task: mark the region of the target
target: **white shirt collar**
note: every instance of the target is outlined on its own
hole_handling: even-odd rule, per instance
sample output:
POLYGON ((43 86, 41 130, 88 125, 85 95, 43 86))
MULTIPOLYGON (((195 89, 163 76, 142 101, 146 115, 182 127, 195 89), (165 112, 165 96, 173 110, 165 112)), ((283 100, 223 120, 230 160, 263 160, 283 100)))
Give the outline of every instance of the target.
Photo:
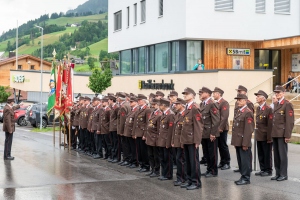
POLYGON ((247 105, 243 106, 243 107, 239 109, 241 111, 248 106, 247 105))
POLYGON ((262 109, 266 103, 265 101, 261 106, 260 104, 260 109, 262 109))
POLYGON ((184 110, 179 113, 182 114, 185 110, 184 108, 184 110))
POLYGON ((223 98, 224 97, 219 97, 221 98, 217 100, 218 104, 223 98))
POLYGON ((279 105, 284 99, 284 97, 282 97, 278 102, 279 105))
POLYGON ((207 102, 212 98, 211 97, 207 98, 204 102, 206 106, 207 102))
POLYGON ((191 102, 187 104, 187 108, 189 108, 194 102, 195 101, 191 101, 191 102))
POLYGON ((164 112, 165 115, 170 109, 171 108, 167 108, 164 112))

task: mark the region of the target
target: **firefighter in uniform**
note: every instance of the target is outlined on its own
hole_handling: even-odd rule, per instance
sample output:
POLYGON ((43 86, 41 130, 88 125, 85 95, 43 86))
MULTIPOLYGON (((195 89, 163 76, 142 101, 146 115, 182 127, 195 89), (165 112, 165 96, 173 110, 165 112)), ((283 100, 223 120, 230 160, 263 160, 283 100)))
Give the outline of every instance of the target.
POLYGON ((232 136, 231 145, 235 146, 239 170, 241 176, 239 180, 235 181, 236 185, 243 185, 250 184, 250 178, 252 161, 251 140, 254 129, 254 125, 253 114, 252 110, 248 109, 247 102, 248 97, 244 94, 237 94, 237 97, 236 97, 239 109, 237 110, 233 120, 232 136))

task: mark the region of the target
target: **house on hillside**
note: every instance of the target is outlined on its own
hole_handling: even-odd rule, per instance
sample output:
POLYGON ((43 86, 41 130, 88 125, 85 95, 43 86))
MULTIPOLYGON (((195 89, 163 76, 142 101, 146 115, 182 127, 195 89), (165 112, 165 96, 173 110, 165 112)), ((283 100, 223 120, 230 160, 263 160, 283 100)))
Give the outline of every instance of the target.
POLYGON ((74 23, 69 26, 74 27, 80 27, 82 25, 78 23, 74 23))
POLYGON ((75 47, 70 46, 70 51, 75 51, 76 49, 76 44, 75 47))
MULTIPOLYGON (((10 80, 11 78, 17 82, 21 84, 25 82, 26 80, 26 76, 25 78, 21 71, 34 70, 40 70, 40 65, 41 61, 40 58, 35 57, 31 55, 20 55, 22 56, 18 56, 18 66, 16 66, 16 58, 15 56, 0 60, 0 85, 3 86, 9 86, 10 84, 10 80), (16 70, 20 71, 20 74, 16 77, 10 77, 10 70, 16 70)), ((43 71, 50 71, 51 69, 51 63, 44 60, 43 63, 43 71)))

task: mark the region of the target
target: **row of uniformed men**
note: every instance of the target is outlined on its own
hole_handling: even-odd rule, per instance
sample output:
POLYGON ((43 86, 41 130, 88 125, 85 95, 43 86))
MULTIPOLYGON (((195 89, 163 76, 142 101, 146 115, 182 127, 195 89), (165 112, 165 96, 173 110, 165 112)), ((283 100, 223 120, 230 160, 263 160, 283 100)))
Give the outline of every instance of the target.
MULTIPOLYGON (((90 98, 80 99, 79 106, 73 109, 73 124, 79 132, 79 149, 84 150, 90 154, 95 153, 94 158, 102 158, 102 143, 106 149, 105 158, 114 163, 119 162, 120 165, 134 168, 140 165, 139 172, 147 172, 151 166, 150 178, 159 176, 160 164, 162 168, 159 180, 168 180, 173 178, 172 155, 176 156, 177 172, 177 179, 173 184, 189 189, 196 189, 201 187, 198 146, 202 142, 202 148, 207 164, 207 170, 203 175, 210 178, 218 175, 218 167, 225 169, 230 169, 230 157, 227 144, 229 105, 227 101, 222 98, 224 91, 217 87, 212 91, 204 87, 198 92, 202 101, 199 108, 194 102, 195 92, 190 88, 186 88, 183 93, 185 99, 180 99, 175 91, 170 92, 169 99, 163 98, 164 94, 159 91, 149 96, 151 108, 147 107, 147 97, 143 95, 134 96, 123 93, 117 93, 116 97, 111 94, 106 98, 102 99, 102 106, 99 98, 93 98, 93 108, 89 105, 90 98), (220 146, 221 163, 216 167, 218 159, 217 146, 220 146), (121 160, 121 150, 123 154, 123 160, 121 160), (211 97, 212 92, 216 103, 211 97)), ((236 146, 239 169, 242 175, 240 180, 236 181, 237 185, 250 183, 250 176, 247 172, 251 169, 251 159, 247 164, 249 170, 245 170, 244 164, 247 157, 251 158, 251 135, 254 127, 253 113, 254 107, 245 94, 247 90, 244 86, 239 86, 233 128, 232 145, 236 146)), ((261 156, 260 163, 266 162, 266 156, 261 156)), ((265 96, 261 90, 256 96, 265 96)), ((269 168, 264 172, 261 165, 262 172, 270 173, 269 168)), ((261 135, 267 134, 264 129, 261 135)), ((260 115, 259 119, 265 118, 260 115)))

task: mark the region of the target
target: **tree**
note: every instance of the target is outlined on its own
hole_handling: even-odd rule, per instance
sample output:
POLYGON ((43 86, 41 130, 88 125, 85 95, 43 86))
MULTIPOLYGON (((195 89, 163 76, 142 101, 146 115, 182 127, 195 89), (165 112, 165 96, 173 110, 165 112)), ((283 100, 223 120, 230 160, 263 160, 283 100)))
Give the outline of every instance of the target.
POLYGON ((103 50, 101 50, 99 56, 99 61, 101 61, 106 57, 108 56, 108 52, 103 50))
POLYGON ((103 69, 99 68, 95 68, 89 78, 89 83, 87 86, 96 94, 100 94, 106 89, 111 86, 112 72, 110 69, 111 68, 105 68, 103 69))
POLYGON ((0 86, 0 103, 6 102, 8 97, 11 95, 8 91, 7 93, 6 91, 8 88, 9 87, 0 86))
POLYGON ((95 67, 95 58, 91 57, 88 58, 88 63, 90 70, 93 70, 95 67))

